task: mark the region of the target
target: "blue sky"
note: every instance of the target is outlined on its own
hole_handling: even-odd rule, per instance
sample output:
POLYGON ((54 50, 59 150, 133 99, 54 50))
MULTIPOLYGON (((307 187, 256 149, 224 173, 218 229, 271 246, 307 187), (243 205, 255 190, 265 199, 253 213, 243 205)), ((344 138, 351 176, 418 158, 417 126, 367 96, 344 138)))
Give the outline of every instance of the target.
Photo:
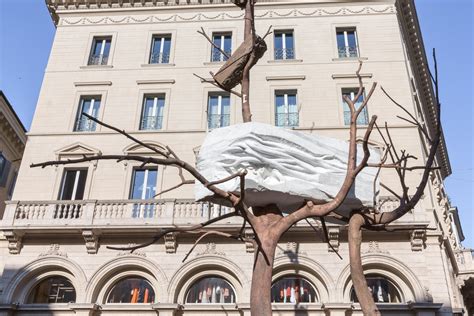
MULTIPOLYGON (((458 206, 460 212, 466 239, 463 246, 474 248, 473 188, 474 184, 473 169, 473 120, 474 116, 473 105, 473 60, 474 16, 472 0, 416 0, 418 14, 422 29, 425 47, 429 53, 434 46, 436 48, 439 62, 440 92, 443 108, 443 126, 450 157, 453 173, 445 182, 452 204, 458 206)), ((29 128, 34 112, 55 31, 54 27, 43 0, 0 0, 0 89, 4 91, 25 126, 29 128)))

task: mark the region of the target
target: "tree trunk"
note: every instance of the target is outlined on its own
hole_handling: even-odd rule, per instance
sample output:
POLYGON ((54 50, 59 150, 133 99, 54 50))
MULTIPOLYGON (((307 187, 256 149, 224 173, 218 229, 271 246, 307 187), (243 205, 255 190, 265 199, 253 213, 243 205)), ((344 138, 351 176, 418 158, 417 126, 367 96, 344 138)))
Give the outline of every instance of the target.
POLYGON ((258 247, 257 253, 255 257, 251 288, 251 316, 272 316, 271 296, 272 276, 275 250, 277 245, 278 239, 266 234, 260 237, 262 242, 262 248, 258 247))
POLYGON ((349 233, 348 237, 351 278, 353 283, 354 289, 363 312, 365 316, 379 316, 381 315, 376 305, 370 292, 364 275, 361 257, 362 227, 364 225, 365 221, 362 215, 358 214, 354 214, 350 219, 349 224, 349 233))

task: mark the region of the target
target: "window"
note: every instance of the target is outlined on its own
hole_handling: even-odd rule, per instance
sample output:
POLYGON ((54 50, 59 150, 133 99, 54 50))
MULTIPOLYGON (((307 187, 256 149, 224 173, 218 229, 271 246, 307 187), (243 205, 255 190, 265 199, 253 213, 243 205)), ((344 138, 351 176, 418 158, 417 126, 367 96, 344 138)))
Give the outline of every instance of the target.
POLYGON ((281 278, 274 282, 271 289, 271 297, 273 303, 289 303, 293 304, 318 302, 318 298, 314 286, 309 282, 303 278, 298 276, 290 276, 281 278))
POLYGON ((143 108, 142 113, 140 125, 140 130, 157 130, 162 129, 163 114, 165 103, 165 97, 164 93, 159 95, 146 95, 144 98, 143 108))
POLYGON ((338 53, 339 58, 344 58, 357 57, 359 56, 358 49, 357 37, 355 28, 344 29, 336 28, 337 43, 338 53))
POLYGON ((171 34, 163 34, 161 35, 154 35, 152 38, 152 46, 151 50, 149 64, 168 64, 170 59, 171 43, 171 34))
POLYGON ((96 131, 96 123, 83 115, 81 113, 85 113, 97 119, 99 113, 101 98, 100 96, 86 96, 81 98, 76 119, 76 122, 74 127, 74 131, 96 131))
POLYGON ((232 52, 232 34, 230 33, 213 33, 212 39, 215 46, 213 46, 212 45, 211 56, 211 62, 218 62, 225 61, 228 59, 225 54, 224 55, 221 51, 223 51, 228 55, 230 56, 232 52), (216 46, 220 48, 220 50, 218 48, 214 47, 216 46))
MULTIPOLYGON (((401 296, 399 292, 392 282, 386 278, 382 276, 376 275, 370 275, 365 277, 366 278, 369 289, 372 294, 373 298, 376 303, 401 303, 402 301, 401 296)), ((350 294, 351 302, 359 302, 355 292, 354 288, 352 287, 350 294)))
POLYGON ((218 304, 231 303, 235 303, 236 299, 234 290, 230 284, 224 279, 220 277, 214 276, 206 277, 199 280, 191 286, 186 295, 186 303, 218 304))
POLYGON ((145 279, 141 277, 128 277, 119 281, 113 286, 107 297, 106 303, 155 303, 155 293, 150 283, 145 279))
POLYGON ((297 127, 299 124, 299 116, 297 102, 297 90, 290 90, 288 91, 275 91, 275 125, 282 127, 297 127))
POLYGON ((131 199, 153 199, 156 193, 157 173, 157 169, 133 169, 133 176, 131 189, 130 196, 131 199))
POLYGON ((59 200, 82 200, 84 196, 85 186, 87 175, 87 170, 83 169, 74 169, 70 170, 65 170, 62 182, 61 189, 59 196, 59 200))
POLYGON ((208 128, 213 129, 228 126, 230 125, 230 95, 222 93, 210 93, 208 101, 208 128))
POLYGON ((58 276, 54 276, 46 279, 37 284, 29 296, 27 302, 35 304, 62 303, 74 303, 76 299, 76 292, 72 284, 66 277, 58 276))
MULTIPOLYGON (((61 189, 59 195, 59 200, 67 201, 74 200, 82 200, 84 196, 85 187, 87 175, 87 170, 83 169, 71 169, 66 171, 65 169, 61 185, 61 189)), ((64 218, 73 219, 80 218, 82 214, 82 205, 79 203, 58 203, 54 211, 53 217, 61 219, 64 218)))
POLYGON ((5 187, 7 183, 8 178, 11 164, 11 162, 7 160, 5 156, 0 152, 0 187, 5 187))
MULTIPOLYGON (((348 105, 343 98, 344 125, 350 125, 351 117, 351 115, 350 110, 348 105)), ((368 118, 367 105, 361 112, 357 120, 357 124, 360 125, 367 125, 368 123, 368 118)), ((349 88, 347 89, 342 89, 342 96, 346 96, 352 100, 354 99, 357 94, 359 89, 357 88, 349 88)), ((364 96, 363 93, 355 103, 355 106, 357 110, 362 104, 364 100, 364 96)))
POLYGON ((11 199, 13 195, 13 193, 15 186, 18 174, 16 170, 13 174, 12 179, 9 186, 7 194, 8 199, 11 199))
POLYGON ((112 37, 108 36, 109 37, 94 37, 91 51, 88 63, 88 65, 107 65, 110 52, 111 43, 112 37))
POLYGON ((294 41, 293 30, 287 30, 285 31, 275 31, 274 44, 274 56, 275 60, 295 59, 294 41))

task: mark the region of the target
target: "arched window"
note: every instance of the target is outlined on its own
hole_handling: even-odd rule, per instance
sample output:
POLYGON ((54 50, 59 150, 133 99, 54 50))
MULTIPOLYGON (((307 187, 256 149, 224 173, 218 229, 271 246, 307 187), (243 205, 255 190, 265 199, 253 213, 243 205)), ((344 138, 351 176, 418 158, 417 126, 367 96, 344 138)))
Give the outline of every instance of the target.
MULTIPOLYGON (((369 289, 371 291, 373 298, 376 303, 402 303, 402 297, 399 291, 395 285, 389 280, 383 276, 379 275, 367 275, 366 278, 369 289)), ((352 302, 359 302, 355 292, 354 288, 352 286, 350 294, 350 298, 352 302)))
POLYGON ((107 296, 106 303, 155 303, 155 293, 150 283, 145 279, 141 277, 137 276, 123 278, 115 283, 111 290, 107 296))
POLYGON ((318 299, 315 288, 309 281, 300 276, 286 276, 277 280, 273 283, 271 291, 272 299, 272 303, 288 303, 292 304, 303 303, 308 303, 317 302, 318 299))
POLYGON ((233 288, 228 281, 220 277, 216 276, 211 276, 209 277, 205 277, 200 279, 191 286, 186 295, 186 303, 220 304, 229 303, 235 303, 236 299, 235 292, 233 288))
POLYGON ((38 283, 30 293, 27 302, 39 304, 43 303, 74 303, 76 299, 76 293, 75 289, 69 279, 65 277, 61 276, 53 276, 45 279, 38 283))

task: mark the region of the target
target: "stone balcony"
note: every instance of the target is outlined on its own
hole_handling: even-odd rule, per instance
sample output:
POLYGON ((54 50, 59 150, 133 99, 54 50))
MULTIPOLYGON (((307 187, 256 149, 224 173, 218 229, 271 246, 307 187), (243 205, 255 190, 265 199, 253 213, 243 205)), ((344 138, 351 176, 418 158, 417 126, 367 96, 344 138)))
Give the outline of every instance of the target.
MULTIPOLYGON (((0 222, 0 230, 8 241, 10 253, 15 254, 20 252, 24 235, 42 238, 51 234, 57 234, 83 236, 89 253, 96 253, 99 236, 128 234, 135 235, 140 238, 153 236, 161 229, 176 227, 190 226, 232 212, 232 208, 206 202, 197 202, 191 199, 153 199, 151 200, 85 200, 63 201, 54 200, 48 201, 7 201, 4 217, 0 222)), ((420 218, 416 219, 412 213, 409 217, 393 224, 399 227, 411 227, 411 241, 414 248, 421 250, 423 246, 424 230, 428 224, 420 218)), ((231 217, 213 224, 212 227, 222 230, 233 231, 239 230, 244 221, 239 217, 231 217)), ((328 223, 328 241, 332 247, 337 249, 339 245, 340 226, 333 223, 328 223)), ((306 221, 299 222, 292 230, 307 231, 322 230, 320 221, 311 220, 311 225, 306 221)), ((381 211, 389 211, 397 207, 397 202, 392 199, 386 198, 381 211)))

